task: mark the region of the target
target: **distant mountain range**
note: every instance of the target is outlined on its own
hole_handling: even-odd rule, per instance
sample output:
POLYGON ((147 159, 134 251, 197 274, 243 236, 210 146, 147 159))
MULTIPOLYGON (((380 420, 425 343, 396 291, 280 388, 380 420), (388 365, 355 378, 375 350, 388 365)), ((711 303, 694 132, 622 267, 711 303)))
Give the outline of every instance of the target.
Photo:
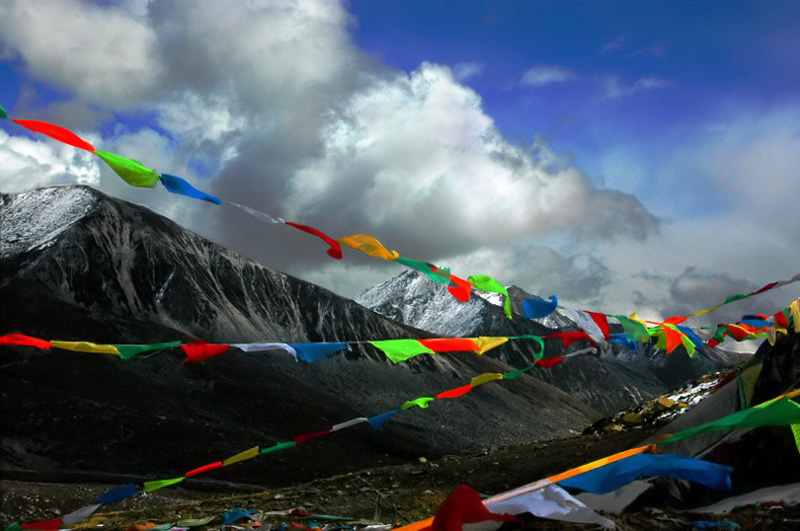
MULTIPOLYGON (((419 357, 396 366, 370 345, 357 345, 348 352, 310 364, 296 363, 289 355, 231 353, 197 364, 184 364, 181 351, 163 353, 147 359, 124 361, 109 356, 61 351, 40 351, 25 347, 0 347, 2 394, 0 420, 3 430, 1 466, 4 474, 65 480, 68 476, 167 477, 232 455, 255 445, 267 446, 356 417, 373 415, 394 409, 405 401, 464 385, 477 373, 506 371, 530 359, 530 353, 517 346, 502 351, 499 357, 456 354, 419 357)), ((140 206, 121 201, 84 186, 66 186, 0 196, 0 334, 22 333, 47 339, 84 340, 100 343, 141 343, 198 338, 213 342, 312 342, 425 337, 434 334, 460 335, 454 306, 441 307, 440 319, 452 328, 435 329, 393 320, 318 286, 272 270, 217 245, 140 206)), ((542 380, 554 375, 488 384, 461 399, 437 401, 425 412, 415 408, 397 416, 379 433, 363 425, 216 473, 212 477, 263 484, 297 481, 417 457, 471 451, 485 447, 570 435, 601 417, 601 408, 542 380)), ((471 330, 544 330, 535 323, 497 318, 497 308, 477 297, 460 311, 472 311, 476 304, 488 312, 485 318, 472 317, 471 330)), ((586 356, 568 364, 595 363, 586 356)))
MULTIPOLYGON (((635 353, 623 344, 601 344, 598 354, 573 358, 546 371, 535 371, 532 375, 567 392, 606 414, 615 412, 659 395, 686 381, 741 361, 741 355, 701 347, 694 358, 689 358, 683 348, 669 355, 648 346, 635 353)), ((558 310, 542 320, 527 320, 523 318, 522 302, 526 297, 535 297, 515 285, 507 288, 512 301, 513 320, 506 318, 502 308, 502 294, 479 292, 466 303, 457 301, 437 285, 414 271, 407 271, 362 293, 355 300, 366 307, 398 322, 444 336, 506 336, 530 334, 541 335, 578 329, 576 323, 558 310)), ((531 363, 531 354, 523 342, 510 342, 486 354, 516 366, 531 363)), ((548 357, 565 354, 560 340, 547 340, 546 347, 548 357)), ((584 342, 571 345, 569 352, 590 346, 584 342)))

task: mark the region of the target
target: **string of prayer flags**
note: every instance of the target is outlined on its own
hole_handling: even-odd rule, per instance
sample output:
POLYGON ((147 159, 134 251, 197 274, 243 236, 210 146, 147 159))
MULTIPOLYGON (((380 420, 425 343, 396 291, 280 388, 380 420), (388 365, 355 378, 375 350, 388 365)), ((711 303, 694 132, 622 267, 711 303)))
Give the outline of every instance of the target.
POLYGON ((702 316, 715 310, 724 305, 756 295, 770 290, 777 287, 781 287, 790 283, 800 281, 800 273, 791 278, 792 279, 771 282, 756 290, 747 294, 740 294, 728 296, 723 302, 709 308, 689 313, 688 316, 702 316))
POLYGON ((549 302, 542 299, 528 297, 524 298, 523 305, 524 317, 527 319, 537 319, 546 317, 554 312, 558 306, 558 299, 556 295, 551 295, 549 298, 549 302))
POLYGON ((503 304, 504 312, 507 318, 512 319, 512 314, 511 301, 507 289, 495 279, 487 275, 470 275, 467 280, 477 289, 483 291, 498 293, 504 297, 503 304))

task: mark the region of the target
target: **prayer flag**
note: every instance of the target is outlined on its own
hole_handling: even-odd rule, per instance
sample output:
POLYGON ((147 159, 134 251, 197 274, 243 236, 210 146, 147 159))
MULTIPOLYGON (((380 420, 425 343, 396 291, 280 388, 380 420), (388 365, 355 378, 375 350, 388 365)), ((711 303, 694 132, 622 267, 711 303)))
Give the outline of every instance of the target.
POLYGON ((512 317, 511 301, 507 289, 495 279, 487 275, 472 275, 468 277, 468 281, 478 290, 502 294, 504 298, 504 302, 503 306, 506 317, 511 319, 512 317))
POLYGON ((113 153, 98 150, 94 152, 102 159, 124 180, 130 185, 140 187, 154 187, 158 180, 158 175, 156 171, 146 167, 139 162, 113 153))
POLYGON ((201 191, 197 189, 183 179, 178 177, 167 174, 161 174, 159 178, 161 182, 168 191, 172 193, 198 199, 216 204, 220 206, 222 202, 219 198, 201 191))
POLYGON ((199 362, 222 354, 228 351, 230 346, 226 344, 211 344, 201 340, 194 340, 185 345, 181 345, 181 347, 187 355, 186 362, 199 362))
POLYGON ((420 341, 412 339, 396 339, 394 340, 368 341, 368 343, 381 350, 392 362, 397 363, 411 358, 421 354, 434 354, 435 352, 421 343, 420 341))
POLYGON ((325 252, 334 259, 340 260, 343 256, 340 244, 335 240, 318 230, 312 227, 291 222, 285 222, 285 224, 307 233, 314 235, 326 242, 331 247, 325 252))
POLYGON ((554 312, 558 305, 558 300, 557 296, 553 295, 549 297, 549 302, 541 299, 528 297, 524 298, 523 304, 524 316, 527 319, 537 319, 546 317, 554 312))
POLYGON ((383 246, 377 239, 372 236, 364 234, 356 234, 337 239, 338 242, 361 251, 368 255, 390 261, 396 260, 400 255, 395 251, 390 251, 383 246))
POLYGON ((46 122, 34 120, 23 120, 11 119, 11 121, 32 131, 46 135, 58 141, 72 146, 81 149, 94 153, 96 149, 90 143, 84 140, 71 131, 65 128, 46 122))

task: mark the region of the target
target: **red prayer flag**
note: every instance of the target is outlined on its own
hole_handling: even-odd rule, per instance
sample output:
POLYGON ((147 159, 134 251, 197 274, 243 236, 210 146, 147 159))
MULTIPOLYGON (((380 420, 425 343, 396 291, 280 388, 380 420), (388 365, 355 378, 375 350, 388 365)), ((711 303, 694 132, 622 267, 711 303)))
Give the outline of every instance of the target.
POLYGON ((595 323, 600 329, 603 334, 605 340, 610 340, 610 329, 607 317, 605 314, 597 312, 585 311, 592 319, 595 323))
POLYGON ((451 274, 450 279, 451 285, 447 286, 448 291, 458 300, 466 303, 470 298, 471 294, 472 284, 468 281, 451 274))
POLYGON ((747 338, 751 335, 751 327, 741 324, 728 324, 726 328, 734 339, 738 341, 741 341, 747 338))
POLYGON ((668 354, 672 352, 677 348, 682 345, 682 339, 683 335, 681 332, 671 328, 668 326, 662 324, 662 330, 664 331, 666 343, 666 351, 668 354))
POLYGON ((759 289, 755 291, 750 293, 749 296, 755 295, 769 290, 773 288, 779 284, 780 283, 776 281, 768 284, 759 289))
POLYGON ((293 522, 289 522, 289 525, 293 528, 298 529, 302 531, 319 531, 317 527, 317 529, 306 526, 293 522))
POLYGON ((439 394, 434 397, 438 399, 441 398, 456 398, 464 395, 472 391, 472 384, 468 384, 461 387, 446 391, 439 394))
POLYGON ((419 342, 426 347, 435 352, 444 352, 479 351, 479 346, 474 340, 466 338, 435 338, 433 339, 418 339, 419 342))
POLYGON ((787 328, 788 326, 788 321, 787 316, 782 312, 784 311, 779 311, 773 316, 774 320, 779 326, 783 328, 787 328))
POLYGON ((62 519, 60 516, 59 518, 43 521, 38 521, 20 525, 20 527, 24 529, 36 530, 41 531, 58 531, 61 527, 62 519))
POLYGON ((561 339, 564 347, 566 348, 576 341, 581 340, 587 340, 592 346, 597 347, 596 343, 586 332, 578 331, 573 331, 571 332, 555 333, 543 337, 546 339, 561 339))
POLYGON ((305 232, 316 236, 320 238, 330 245, 331 248, 326 251, 328 255, 335 259, 342 259, 343 256, 341 246, 338 242, 320 231, 312 227, 298 224, 291 222, 285 222, 286 224, 305 232))
POLYGON ((186 473, 184 477, 191 477, 219 468, 223 466, 223 461, 218 462, 214 463, 200 467, 186 473))
POLYGON ((186 362, 196 362, 208 359, 222 354, 228 351, 231 345, 215 344, 211 344, 201 340, 194 340, 185 345, 181 345, 181 347, 187 355, 186 362))
POLYGON ((93 153, 95 152, 94 146, 84 140, 68 129, 46 122, 34 120, 22 120, 10 119, 15 123, 30 130, 43 134, 61 142, 77 148, 83 149, 93 153))
POLYGON ((21 334, 8 334, 0 337, 0 344, 30 346, 41 349, 50 349, 53 345, 48 341, 21 334))
POLYGON ((321 431, 304 434, 298 435, 292 438, 297 445, 301 444, 310 440, 326 435, 330 433, 330 430, 324 430, 326 431, 321 431))
POLYGON ((495 521, 498 528, 506 521, 521 521, 514 516, 509 514, 491 513, 481 501, 479 494, 473 489, 465 485, 461 485, 445 500, 439 508, 433 521, 432 527, 433 531, 462 531, 464 524, 487 523, 485 527, 481 525, 481 530, 488 531, 492 528, 488 524, 495 521))
POLYGON ((536 367, 546 368, 550 368, 557 364, 562 362, 566 358, 562 357, 552 357, 548 358, 543 358, 536 361, 536 367))

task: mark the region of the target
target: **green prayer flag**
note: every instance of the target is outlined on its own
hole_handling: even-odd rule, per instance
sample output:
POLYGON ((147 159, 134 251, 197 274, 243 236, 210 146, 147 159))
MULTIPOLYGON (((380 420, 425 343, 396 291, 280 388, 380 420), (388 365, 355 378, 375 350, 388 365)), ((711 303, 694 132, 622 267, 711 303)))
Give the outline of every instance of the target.
POLYGON ((144 485, 145 491, 149 493, 171 485, 176 484, 181 482, 186 478, 183 476, 171 479, 153 481, 145 482, 144 485))
POLYGON ((398 339, 394 340, 369 341, 368 343, 381 350, 392 362, 397 363, 421 354, 435 354, 435 352, 421 344, 419 341, 412 339, 398 339))
POLYGON ((795 439, 795 443, 799 453, 800 451, 800 424, 792 424, 791 427, 792 432, 795 439))
POLYGON ((24 531, 23 529, 18 522, 14 522, 5 529, 4 531, 24 531))
POLYGON ((535 363, 527 367, 516 371, 504 373, 503 378, 506 380, 513 380, 522 374, 534 368, 536 365, 535 363))
POLYGON ((495 279, 487 275, 470 275, 467 280, 477 289, 484 291, 493 292, 501 294, 504 296, 504 311, 507 318, 512 319, 511 301, 507 289, 495 279))
POLYGON ((647 327, 640 323, 622 315, 613 315, 613 317, 617 319, 623 328, 624 333, 629 339, 637 341, 649 341, 650 337, 647 327))
POLYGON ((533 353, 534 358, 538 360, 543 358, 544 350, 544 340, 540 336, 530 335, 522 335, 520 336, 509 336, 509 339, 526 339, 535 341, 539 346, 539 350, 533 353))
POLYGON ((736 295, 732 295, 726 298, 722 305, 747 298, 751 295, 747 294, 738 294, 736 295))
POLYGON ((433 271, 430 265, 424 262, 400 256, 394 260, 396 262, 423 273, 436 282, 443 284, 449 283, 450 275, 450 271, 446 268, 436 270, 438 271, 433 271))
POLYGON ((401 410, 405 410, 410 408, 414 406, 417 406, 423 409, 428 408, 430 402, 434 401, 434 398, 428 397, 422 397, 414 400, 408 401, 401 406, 401 410))
POLYGON ((6 111, 2 105, 0 105, 0 119, 7 119, 8 117, 8 115, 6 111))
POLYGON ((183 344, 182 342, 179 341, 169 342, 145 345, 113 345, 119 351, 120 359, 127 360, 135 358, 140 354, 146 352, 179 346, 183 344))
POLYGON ((267 448, 263 448, 259 451, 262 456, 264 454, 291 448, 295 447, 298 444, 294 441, 287 441, 289 442, 278 443, 275 445, 267 448))
POLYGON ((694 427, 677 433, 663 440, 658 444, 665 444, 696 436, 707 432, 773 426, 800 424, 800 405, 788 398, 784 397, 774 401, 737 412, 721 419, 694 427))
POLYGON ((113 153, 98 150, 94 152, 102 159, 124 180, 129 184, 133 186, 144 187, 154 187, 158 181, 158 175, 156 171, 146 167, 139 162, 113 153))

